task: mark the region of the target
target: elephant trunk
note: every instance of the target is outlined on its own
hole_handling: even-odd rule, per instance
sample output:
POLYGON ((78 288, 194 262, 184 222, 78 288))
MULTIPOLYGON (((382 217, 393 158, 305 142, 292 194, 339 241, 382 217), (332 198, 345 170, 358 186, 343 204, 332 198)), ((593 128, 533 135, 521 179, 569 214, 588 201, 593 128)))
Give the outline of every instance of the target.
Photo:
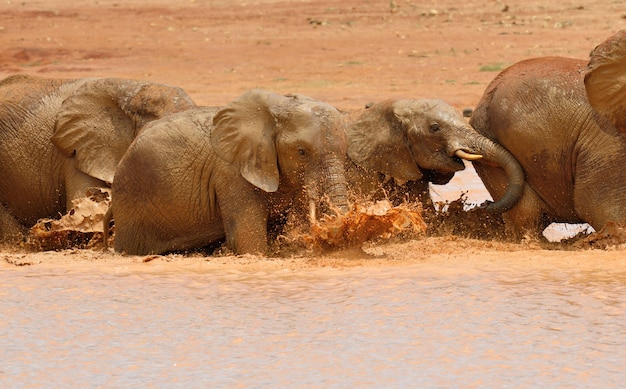
POLYGON ((321 185, 308 185, 309 209, 309 218, 312 224, 317 218, 317 213, 316 205, 320 203, 323 196, 328 202, 329 210, 341 214, 346 213, 349 209, 348 192, 345 172, 344 161, 337 157, 330 155, 322 163, 322 168, 320 169, 321 177, 321 185), (321 193, 317 191, 321 189, 321 193))
POLYGON ((486 209, 491 212, 496 213, 502 213, 507 211, 514 207, 520 199, 523 193, 525 178, 523 170, 521 166, 514 156, 505 148, 480 134, 476 133, 475 137, 472 142, 475 146, 477 153, 468 153, 460 148, 455 154, 462 158, 473 161, 473 163, 484 163, 493 164, 501 167, 508 178, 507 188, 505 194, 499 199, 494 202, 487 205, 486 209))

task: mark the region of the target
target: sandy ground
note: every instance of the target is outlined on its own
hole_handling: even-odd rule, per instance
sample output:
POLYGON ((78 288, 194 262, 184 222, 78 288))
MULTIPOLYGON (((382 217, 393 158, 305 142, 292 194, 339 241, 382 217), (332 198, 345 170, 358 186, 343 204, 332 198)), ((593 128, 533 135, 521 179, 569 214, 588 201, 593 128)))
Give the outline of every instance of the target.
MULTIPOLYGON (((148 80, 181 86, 201 105, 223 105, 251 88, 264 88, 283 93, 297 92, 320 99, 346 110, 357 109, 369 102, 392 97, 411 98, 442 98, 460 110, 475 106, 488 83, 503 68, 525 58, 556 55, 587 59, 592 48, 626 25, 626 12, 620 2, 593 0, 551 2, 519 1, 417 1, 241 0, 223 1, 201 0, 72 0, 2 1, 0 5, 0 77, 18 73, 52 77, 92 77, 113 76, 148 80)), ((0 252, 0 268, 14 268, 17 264, 74 269, 98 269, 103 271, 173 269, 252 269, 397 265, 425 262, 455 264, 474 262, 518 265, 544 263, 554 266, 624 266, 626 249, 622 246, 588 250, 546 246, 536 243, 511 244, 450 236, 371 244, 360 250, 320 254, 310 253, 284 258, 183 255, 148 257, 127 257, 96 249, 77 249, 54 252, 31 252, 9 245, 0 252)))

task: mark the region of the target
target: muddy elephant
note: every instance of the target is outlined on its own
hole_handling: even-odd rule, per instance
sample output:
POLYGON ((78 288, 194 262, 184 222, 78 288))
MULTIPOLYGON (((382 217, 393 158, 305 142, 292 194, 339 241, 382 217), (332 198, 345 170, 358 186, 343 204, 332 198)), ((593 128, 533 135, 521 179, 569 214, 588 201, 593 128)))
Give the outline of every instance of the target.
POLYGON ((112 205, 105 221, 106 230, 112 213, 115 227, 114 240, 115 251, 133 255, 154 254, 197 248, 225 239, 226 245, 236 253, 268 253, 268 224, 283 217, 288 211, 301 210, 310 221, 323 210, 344 212, 348 210, 347 187, 344 172, 346 142, 342 116, 333 106, 303 96, 283 95, 268 91, 256 89, 246 93, 222 108, 198 108, 151 123, 134 141, 118 166, 112 186, 112 205))
MULTIPOLYGON (((507 229, 513 238, 531 237, 541 239, 541 233, 550 223, 588 223, 597 231, 610 221, 626 223, 626 141, 623 134, 590 106, 585 87, 585 74, 589 80, 607 76, 601 74, 593 75, 600 67, 593 55, 589 74, 586 70, 589 61, 559 57, 547 57, 530 59, 515 64, 501 72, 489 85, 470 119, 470 123, 477 131, 508 149, 522 165, 526 176, 523 196, 518 204, 503 215, 507 229)), ((499 196, 506 188, 505 176, 498 167, 473 161, 477 172, 492 196, 499 196)), ((618 81, 604 79, 603 83, 614 84, 618 81)), ((607 88, 598 92, 603 93, 611 88, 607 88)))
POLYGON ((464 160, 480 160, 488 164, 500 167, 506 172, 509 191, 496 197, 497 201, 486 206, 489 210, 500 213, 510 209, 521 196, 524 183, 523 171, 513 156, 502 147, 474 131, 460 112, 442 100, 430 99, 414 100, 387 100, 372 105, 368 108, 350 115, 346 127, 348 143, 348 162, 346 173, 352 190, 363 195, 377 197, 392 194, 395 200, 421 201, 425 207, 431 206, 429 183, 441 185, 447 183, 455 173, 465 168, 464 160), (384 183, 392 177, 394 184, 384 183), (381 195, 382 190, 388 192, 381 195))
POLYGON ((0 81, 0 204, 0 236, 3 240, 20 237, 40 218, 53 218, 66 212, 74 198, 84 196, 87 188, 94 186, 102 187, 111 182, 115 166, 139 129, 148 122, 165 115, 195 106, 192 100, 179 88, 158 84, 113 78, 65 80, 59 79, 47 79, 17 74, 0 81))

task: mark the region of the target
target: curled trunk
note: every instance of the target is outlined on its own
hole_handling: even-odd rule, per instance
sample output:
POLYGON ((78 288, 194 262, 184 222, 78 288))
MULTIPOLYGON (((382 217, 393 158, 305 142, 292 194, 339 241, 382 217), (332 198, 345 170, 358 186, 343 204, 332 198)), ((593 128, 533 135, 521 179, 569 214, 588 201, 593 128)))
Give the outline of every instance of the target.
POLYGON ((479 163, 486 163, 500 166, 504 171, 508 178, 507 188, 505 194, 494 202, 489 204, 486 208, 489 212, 500 213, 508 211, 516 205, 522 196, 525 182, 525 178, 523 170, 521 166, 514 156, 502 146, 481 135, 477 134, 474 143, 477 153, 483 157, 471 159, 479 163))

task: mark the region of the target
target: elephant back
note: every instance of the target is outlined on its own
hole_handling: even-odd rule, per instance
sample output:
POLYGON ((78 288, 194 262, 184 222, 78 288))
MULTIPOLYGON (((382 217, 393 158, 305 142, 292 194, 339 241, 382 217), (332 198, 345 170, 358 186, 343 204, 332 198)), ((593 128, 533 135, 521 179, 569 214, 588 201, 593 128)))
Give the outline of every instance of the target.
MULTIPOLYGON (((48 79, 26 75, 14 75, 6 78, 0 81, 0 128, 4 131, 8 130, 19 131, 23 127, 23 123, 33 116, 33 113, 38 112, 44 104, 49 106, 47 97, 54 95, 64 85, 73 80, 53 79, 48 79)), ((41 119, 38 119, 41 124, 41 119)))
POLYGON ((210 177, 216 158, 211 146, 209 137, 212 126, 212 120, 217 109, 210 107, 199 107, 150 122, 134 140, 121 160, 116 170, 113 182, 113 199, 128 196, 132 197, 139 193, 144 193, 146 208, 154 207, 145 217, 152 213, 156 215, 162 214, 163 209, 193 209, 198 211, 192 216, 172 212, 168 214, 168 222, 177 225, 192 219, 204 221, 204 214, 216 215, 216 206, 215 193, 208 188, 210 177), (202 212, 208 208, 211 212, 202 212))
POLYGON ((72 80, 62 79, 50 79, 27 75, 12 75, 0 81, 0 105, 9 104, 14 104, 29 109, 39 104, 43 96, 50 95, 62 85, 72 80))

